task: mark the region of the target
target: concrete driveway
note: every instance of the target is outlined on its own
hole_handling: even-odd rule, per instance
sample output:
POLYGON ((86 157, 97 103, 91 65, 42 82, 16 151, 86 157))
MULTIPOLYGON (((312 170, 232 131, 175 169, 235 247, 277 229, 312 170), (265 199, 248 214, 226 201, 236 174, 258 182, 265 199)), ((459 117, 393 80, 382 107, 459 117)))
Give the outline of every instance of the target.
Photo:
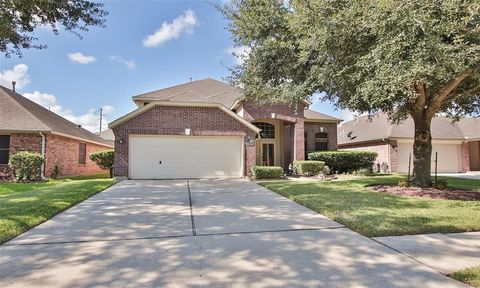
POLYGON ((0 287, 89 287, 93 286, 114 287, 357 287, 467 287, 417 262, 347 228, 251 182, 239 180, 166 180, 162 181, 123 181, 70 209, 39 226, 0 246, 0 287))

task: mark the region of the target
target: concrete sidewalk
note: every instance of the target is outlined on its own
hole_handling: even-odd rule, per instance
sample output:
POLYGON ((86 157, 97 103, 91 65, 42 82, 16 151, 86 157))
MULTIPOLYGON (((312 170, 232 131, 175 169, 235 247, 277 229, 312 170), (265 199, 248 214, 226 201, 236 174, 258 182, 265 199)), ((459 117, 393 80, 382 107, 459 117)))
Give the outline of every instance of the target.
POLYGON ((470 233, 431 234, 415 235, 379 237, 373 239, 397 251, 414 259, 419 262, 436 270, 444 274, 449 274, 455 271, 474 266, 480 265, 480 232, 468 232, 470 233))
POLYGON ((433 269, 353 231, 288 199, 251 182, 238 180, 165 180, 161 181, 123 181, 98 194, 10 241, 0 246, 0 287, 214 287, 445 287, 469 287, 439 273, 433 269))

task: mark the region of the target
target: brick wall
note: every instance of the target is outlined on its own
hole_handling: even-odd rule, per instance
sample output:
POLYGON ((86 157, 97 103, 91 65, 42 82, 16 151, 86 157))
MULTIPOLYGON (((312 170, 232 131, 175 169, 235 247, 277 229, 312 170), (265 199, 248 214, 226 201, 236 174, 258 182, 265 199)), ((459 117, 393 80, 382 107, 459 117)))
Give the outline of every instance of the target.
MULTIPOLYGON (((34 152, 41 153, 41 147, 42 139, 39 134, 12 133, 14 134, 10 134, 10 143, 9 152, 10 158, 14 154, 21 151, 30 151, 34 152)), ((8 169, 8 165, 0 165, 0 169, 2 174, 7 173, 8 169)))
POLYGON ((337 125, 334 123, 316 123, 306 122, 305 127, 307 152, 311 152, 315 151, 315 133, 321 132, 328 133, 328 141, 327 145, 329 151, 333 151, 337 150, 337 125), (322 130, 323 127, 323 132, 322 130))
MULTIPOLYGON (((260 105, 255 104, 250 101, 245 101, 243 105, 244 118, 248 121, 252 121, 258 119, 272 118, 272 113, 275 113, 277 118, 281 119, 285 116, 292 117, 291 121, 296 119, 294 118, 303 118, 304 116, 303 112, 304 106, 303 104, 299 104, 298 107, 282 104, 260 105)), ((288 120, 287 118, 282 120, 288 120)))
POLYGON ((461 172, 466 172, 470 171, 470 167, 469 150, 469 143, 467 142, 462 142, 461 147, 461 172))
POLYGON ((107 150, 111 150, 112 148, 81 141, 74 139, 60 136, 52 134, 48 134, 46 138, 45 172, 45 177, 51 177, 54 170, 55 165, 58 165, 60 169, 60 176, 66 176, 85 175, 99 173, 105 171, 99 168, 97 164, 90 160, 89 155, 94 152, 107 150), (86 143, 86 150, 87 154, 86 159, 86 164, 79 164, 79 143, 86 143))
MULTIPOLYGON (((61 170, 61 176, 70 176, 91 174, 103 172, 96 164, 89 159, 89 155, 94 152, 112 149, 108 147, 87 143, 87 159, 85 165, 78 164, 79 140, 69 138, 46 133, 45 176, 47 178, 51 176, 55 165, 59 166, 61 170)), ((15 134, 10 134, 10 156, 21 151, 29 151, 41 153, 42 142, 42 138, 38 133, 32 134, 15 134)), ((0 165, 1 171, 6 171, 8 167, 7 165, 0 165)))
MULTIPOLYGON (((191 129, 191 135, 204 136, 242 136, 251 138, 255 138, 256 134, 247 127, 224 112, 217 108, 203 107, 186 107, 156 106, 133 118, 121 124, 113 129, 115 136, 115 163, 114 172, 115 176, 128 176, 128 139, 130 134, 171 135, 185 135, 185 128, 191 129)), ((245 173, 250 174, 250 168, 255 162, 255 147, 247 146, 245 150, 245 173)))
MULTIPOLYGON (((393 147, 392 148, 388 142, 377 142, 365 144, 354 144, 346 146, 339 147, 339 150, 367 151, 372 152, 376 152, 378 155, 373 165, 383 164, 381 163, 387 163, 388 165, 389 172, 396 171, 391 169, 395 169, 392 167, 391 158, 393 147)), ((398 170, 398 160, 396 166, 398 170)))

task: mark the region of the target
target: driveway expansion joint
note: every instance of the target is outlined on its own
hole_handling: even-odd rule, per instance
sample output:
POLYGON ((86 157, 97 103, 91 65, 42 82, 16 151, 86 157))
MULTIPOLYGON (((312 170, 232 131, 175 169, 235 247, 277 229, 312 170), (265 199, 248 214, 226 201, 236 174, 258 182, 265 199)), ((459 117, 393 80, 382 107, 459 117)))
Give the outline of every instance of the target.
POLYGON ((189 182, 188 178, 186 182, 189 198, 190 214, 193 237, 197 235, 196 230, 195 224, 195 220, 193 212, 193 208, 192 201, 191 192, 189 182))

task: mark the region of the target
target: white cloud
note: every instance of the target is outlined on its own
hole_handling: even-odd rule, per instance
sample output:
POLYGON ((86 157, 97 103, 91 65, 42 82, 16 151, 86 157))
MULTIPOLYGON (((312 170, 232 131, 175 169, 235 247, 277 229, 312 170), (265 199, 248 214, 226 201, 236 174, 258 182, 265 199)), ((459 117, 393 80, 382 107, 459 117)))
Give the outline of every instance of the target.
MULTIPOLYGON (((72 110, 65 108, 58 103, 55 96, 47 93, 43 93, 38 91, 34 91, 33 93, 24 93, 23 96, 29 99, 74 123, 80 125, 84 128, 93 132, 99 132, 99 117, 100 117, 98 109, 94 108, 89 109, 88 112, 80 115, 76 115, 72 110)), ((106 105, 102 107, 103 109, 103 113, 102 130, 108 129, 108 122, 106 118, 115 108, 109 105, 106 105)))
POLYGON ((231 55, 235 58, 235 62, 237 65, 241 65, 247 59, 251 50, 251 48, 247 46, 239 46, 235 47, 227 47, 229 48, 225 49, 225 52, 231 55))
POLYGON ((178 38, 183 33, 193 33, 193 29, 197 24, 197 18, 192 10, 188 10, 183 14, 174 19, 171 23, 163 22, 161 26, 157 31, 152 34, 147 36, 143 41, 143 45, 146 47, 155 47, 168 41, 174 39, 178 38))
POLYGON ((94 56, 84 55, 84 54, 80 52, 75 52, 77 53, 69 53, 67 54, 69 59, 74 62, 76 62, 82 64, 89 64, 96 61, 96 59, 94 56))
POLYGON ((21 89, 30 83, 30 77, 28 73, 28 71, 29 67, 25 64, 17 64, 10 70, 5 70, 1 72, 0 73, 0 84, 8 88, 12 88, 12 81, 16 81, 16 88, 21 89))
POLYGON ((115 61, 119 62, 123 64, 128 68, 131 69, 135 69, 136 67, 136 62, 133 60, 127 60, 119 56, 111 56, 110 59, 111 61, 115 61))

